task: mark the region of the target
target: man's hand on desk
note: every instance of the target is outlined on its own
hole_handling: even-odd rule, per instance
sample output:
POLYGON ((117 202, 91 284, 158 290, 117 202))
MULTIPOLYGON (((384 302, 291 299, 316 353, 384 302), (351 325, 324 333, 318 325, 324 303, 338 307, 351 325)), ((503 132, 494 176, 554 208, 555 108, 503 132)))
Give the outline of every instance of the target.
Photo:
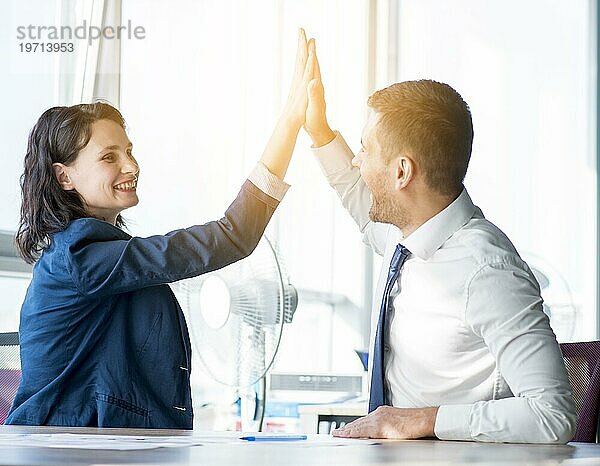
POLYGON ((380 406, 373 412, 342 427, 333 431, 333 436, 351 438, 407 439, 413 439, 427 437, 435 437, 434 430, 438 407, 424 408, 398 408, 387 406, 380 406))

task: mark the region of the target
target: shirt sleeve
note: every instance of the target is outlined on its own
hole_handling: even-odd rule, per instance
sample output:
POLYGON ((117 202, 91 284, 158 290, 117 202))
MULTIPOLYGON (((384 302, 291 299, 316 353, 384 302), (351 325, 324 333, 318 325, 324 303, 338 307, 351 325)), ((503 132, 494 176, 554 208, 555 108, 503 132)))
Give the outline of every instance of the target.
POLYGON ((438 438, 449 440, 473 440, 490 442, 541 443, 556 443, 563 444, 571 440, 575 429, 576 417, 570 384, 560 349, 543 308, 538 284, 528 268, 504 263, 496 263, 483 266, 475 273, 467 287, 466 320, 474 332, 483 339, 496 361, 498 370, 512 391, 514 397, 459 405, 446 405, 439 408, 435 426, 435 433, 438 438))
POLYGON ((340 133, 336 131, 336 136, 330 143, 312 150, 329 184, 336 192, 344 207, 350 214, 363 234, 363 242, 372 247, 376 253, 383 256, 388 230, 388 225, 370 221, 369 214, 371 206, 371 195, 370 191, 360 175, 360 170, 352 165, 353 153, 340 133))
POLYGON ((145 238, 137 237, 124 239, 114 234, 115 227, 104 222, 84 222, 82 227, 73 233, 66 249, 67 266, 77 289, 82 296, 100 297, 113 295, 155 285, 169 283, 219 269, 250 255, 257 245, 270 219, 279 203, 277 199, 267 194, 250 181, 246 181, 236 198, 221 219, 160 235, 145 238))
POLYGON ((271 173, 268 169, 262 162, 258 162, 258 163, 247 179, 266 194, 280 202, 281 202, 283 198, 290 186, 275 175, 271 173))

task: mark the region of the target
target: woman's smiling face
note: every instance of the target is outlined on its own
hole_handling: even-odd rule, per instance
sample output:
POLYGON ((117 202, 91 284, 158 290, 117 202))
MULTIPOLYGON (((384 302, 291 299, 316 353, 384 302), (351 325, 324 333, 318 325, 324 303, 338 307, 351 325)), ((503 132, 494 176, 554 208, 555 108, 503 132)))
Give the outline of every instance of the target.
POLYGON ((114 224, 119 213, 125 209, 134 206, 139 202, 136 191, 139 169, 138 165, 132 154, 132 145, 123 128, 116 122, 106 119, 101 119, 92 124, 92 133, 89 142, 79 153, 74 163, 69 166, 54 164, 55 175, 64 190, 75 190, 82 197, 87 211, 92 216, 114 224))

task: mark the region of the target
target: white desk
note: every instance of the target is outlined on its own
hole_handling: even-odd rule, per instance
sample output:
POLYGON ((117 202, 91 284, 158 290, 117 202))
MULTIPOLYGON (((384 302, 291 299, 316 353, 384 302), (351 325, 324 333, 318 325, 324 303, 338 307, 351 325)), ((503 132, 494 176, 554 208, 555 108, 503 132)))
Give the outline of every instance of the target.
MULTIPOLYGON (((413 441, 385 441, 378 445, 353 444, 348 446, 322 446, 309 448, 293 447, 284 443, 277 444, 260 442, 231 445, 221 444, 206 444, 201 446, 132 451, 83 450, 4 446, 0 447, 0 464, 7 465, 141 464, 182 465, 246 465, 259 466, 280 465, 291 466, 326 465, 363 466, 393 464, 442 464, 446 465, 467 464, 491 465, 496 464, 525 465, 600 465, 600 444, 570 444, 565 446, 535 445, 486 444, 470 442, 449 442, 429 440, 413 441)), ((129 435, 174 435, 179 436, 194 435, 192 431, 73 428, 0 426, 0 434, 39 433, 67 433, 129 435)))

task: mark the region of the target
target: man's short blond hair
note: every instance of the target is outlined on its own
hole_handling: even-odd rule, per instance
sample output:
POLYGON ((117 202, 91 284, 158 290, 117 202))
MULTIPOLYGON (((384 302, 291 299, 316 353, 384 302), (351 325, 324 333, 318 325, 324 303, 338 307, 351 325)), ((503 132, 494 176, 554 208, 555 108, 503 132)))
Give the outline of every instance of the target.
POLYGON ((407 152, 414 157, 424 176, 426 182, 431 188, 444 195, 454 195, 460 192, 467 169, 471 153, 473 134, 471 114, 468 106, 459 94, 449 85, 430 80, 419 80, 398 83, 378 91, 369 97, 368 104, 379 116, 376 128, 376 134, 384 156, 387 160, 407 152))

